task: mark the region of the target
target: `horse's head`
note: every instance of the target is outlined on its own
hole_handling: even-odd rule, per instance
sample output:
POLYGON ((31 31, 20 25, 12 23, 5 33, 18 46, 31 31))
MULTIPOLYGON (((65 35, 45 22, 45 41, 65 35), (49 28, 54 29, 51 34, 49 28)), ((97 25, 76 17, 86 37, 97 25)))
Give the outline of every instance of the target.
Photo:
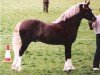
POLYGON ((92 12, 92 9, 89 7, 90 1, 88 2, 86 2, 82 4, 80 4, 80 10, 82 17, 83 18, 84 18, 90 21, 95 21, 96 19, 96 18, 92 12))

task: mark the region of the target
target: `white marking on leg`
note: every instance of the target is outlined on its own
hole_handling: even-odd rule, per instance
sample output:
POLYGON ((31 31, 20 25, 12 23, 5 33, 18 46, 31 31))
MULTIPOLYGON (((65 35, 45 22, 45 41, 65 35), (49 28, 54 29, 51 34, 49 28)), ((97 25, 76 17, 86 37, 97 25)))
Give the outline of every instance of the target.
POLYGON ((67 59, 67 61, 65 62, 63 71, 66 71, 75 70, 75 69, 72 63, 71 59, 67 59))
POLYGON ((22 43, 21 45, 21 39, 19 34, 19 30, 21 23, 20 21, 16 26, 14 30, 13 36, 12 39, 12 44, 14 52, 14 60, 11 67, 13 71, 14 70, 16 69, 16 65, 18 61, 19 51, 21 47, 22 43))
POLYGON ((100 69, 98 68, 93 68, 94 71, 98 71, 100 69))
POLYGON ((20 56, 18 56, 18 60, 16 66, 16 71, 19 71, 20 72, 22 68, 21 69, 21 65, 22 57, 20 56))
POLYGON ((11 67, 12 70, 15 70, 16 64, 18 60, 18 56, 15 55, 14 58, 14 60, 11 67))

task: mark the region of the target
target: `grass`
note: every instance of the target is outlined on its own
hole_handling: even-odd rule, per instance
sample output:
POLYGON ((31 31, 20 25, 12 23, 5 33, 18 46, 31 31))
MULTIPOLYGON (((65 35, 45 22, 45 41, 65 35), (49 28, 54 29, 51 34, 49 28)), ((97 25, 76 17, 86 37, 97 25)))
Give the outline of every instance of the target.
MULTIPOLYGON (((96 72, 92 70, 92 65, 95 49, 95 36, 94 31, 90 31, 86 20, 82 20, 78 33, 76 41, 73 45, 72 50, 72 57, 73 63, 77 70, 69 73, 65 72, 62 71, 64 63, 64 47, 61 45, 50 45, 39 42, 36 43, 32 42, 23 56, 22 64, 23 70, 23 71, 19 73, 17 72, 11 71, 10 67, 11 65, 11 63, 2 63, 1 61, 3 60, 5 53, 5 46, 8 44, 10 44, 11 54, 13 60, 13 53, 11 43, 11 38, 13 31, 15 25, 19 22, 23 20, 32 18, 34 19, 38 19, 42 21, 50 23, 51 22, 58 18, 64 11, 73 5, 83 1, 85 0, 50 0, 50 2, 49 13, 47 14, 43 13, 42 10, 42 0, 1 0, 1 8, 0 6, 1 13, 0 32, 1 36, 0 34, 0 75, 98 75, 100 74, 100 70, 96 72)), ((93 9, 94 14, 98 15, 100 12, 100 11, 97 10, 100 8, 100 1, 98 0, 91 0, 91 6, 93 9)))

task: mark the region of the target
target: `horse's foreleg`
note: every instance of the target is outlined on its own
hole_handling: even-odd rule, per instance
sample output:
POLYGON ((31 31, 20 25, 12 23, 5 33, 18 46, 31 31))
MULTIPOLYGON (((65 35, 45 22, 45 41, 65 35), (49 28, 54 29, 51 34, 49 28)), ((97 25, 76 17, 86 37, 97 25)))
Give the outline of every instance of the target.
POLYGON ((71 50, 72 42, 71 44, 69 43, 67 44, 65 44, 65 62, 63 71, 68 71, 75 70, 75 69, 72 63, 71 56, 71 50))

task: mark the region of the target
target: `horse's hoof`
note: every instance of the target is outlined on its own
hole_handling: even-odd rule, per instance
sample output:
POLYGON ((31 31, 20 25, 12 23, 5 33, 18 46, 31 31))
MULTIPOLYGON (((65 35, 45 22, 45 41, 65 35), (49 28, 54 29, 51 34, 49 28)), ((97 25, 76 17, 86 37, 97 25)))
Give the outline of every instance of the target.
POLYGON ((65 72, 71 72, 71 69, 68 70, 64 69, 62 70, 65 72))
POLYGON ((21 72, 22 68, 21 67, 17 67, 16 66, 15 71, 20 72, 21 72))
POLYGON ((15 66, 13 64, 11 67, 12 72, 13 71, 15 70, 15 66))
POLYGON ((13 67, 11 67, 11 70, 14 71, 16 69, 13 67))
POLYGON ((22 68, 17 69, 18 72, 21 72, 22 70, 22 68))
POLYGON ((72 66, 71 69, 72 71, 76 70, 75 67, 72 66))
POLYGON ((98 68, 93 68, 94 71, 98 71, 100 69, 98 68))
POLYGON ((64 67, 63 71, 65 71, 70 72, 75 70, 76 69, 72 66, 66 66, 68 67, 64 67))

